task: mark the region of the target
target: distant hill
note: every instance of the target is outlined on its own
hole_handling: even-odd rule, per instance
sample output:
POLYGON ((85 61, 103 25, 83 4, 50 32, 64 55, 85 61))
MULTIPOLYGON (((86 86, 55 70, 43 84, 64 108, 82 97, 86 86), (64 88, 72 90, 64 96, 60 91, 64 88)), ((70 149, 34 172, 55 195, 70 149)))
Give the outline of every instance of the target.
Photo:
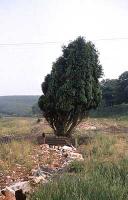
MULTIPOLYGON (((28 95, 26 96, 20 95, 18 96, 0 96, 0 116, 31 116, 37 112, 38 111, 37 104, 39 96, 35 95, 28 95), (33 108, 33 113, 32 110, 32 106, 33 108)), ((95 117, 107 117, 124 116, 128 116, 128 104, 124 104, 120 105, 116 105, 112 107, 100 107, 95 110, 90 112, 90 116, 95 117)))
POLYGON ((37 103, 39 96, 33 96, 35 95, 29 96, 24 96, 20 95, 22 96, 0 96, 0 115, 7 116, 9 115, 14 116, 28 116, 32 115, 32 106, 37 103))

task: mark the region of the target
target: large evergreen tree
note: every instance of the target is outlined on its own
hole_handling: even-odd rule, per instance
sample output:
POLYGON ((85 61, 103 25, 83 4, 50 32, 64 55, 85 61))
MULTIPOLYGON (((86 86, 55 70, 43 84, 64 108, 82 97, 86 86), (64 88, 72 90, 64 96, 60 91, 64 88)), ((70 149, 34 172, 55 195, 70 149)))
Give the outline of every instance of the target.
POLYGON ((46 76, 45 80, 42 84, 42 88, 43 94, 39 99, 39 106, 42 111, 44 116, 49 123, 52 128, 53 128, 54 132, 57 136, 70 136, 74 128, 87 114, 90 109, 97 107, 99 103, 101 98, 101 94, 100 87, 98 79, 102 76, 102 68, 99 62, 98 53, 93 43, 89 41, 88 43, 83 37, 78 37, 75 41, 71 42, 67 47, 63 46, 62 55, 53 64, 51 73, 46 76))

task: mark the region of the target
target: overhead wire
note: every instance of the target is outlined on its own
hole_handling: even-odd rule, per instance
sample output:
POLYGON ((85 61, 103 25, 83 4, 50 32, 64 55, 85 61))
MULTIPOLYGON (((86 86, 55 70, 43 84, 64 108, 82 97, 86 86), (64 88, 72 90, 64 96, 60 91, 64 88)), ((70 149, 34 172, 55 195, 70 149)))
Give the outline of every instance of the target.
MULTIPOLYGON (((17 46, 40 46, 54 44, 60 44, 65 42, 63 41, 46 41, 44 42, 19 42, 5 43, 0 43, 0 47, 17 46)), ((127 37, 123 38, 118 38, 114 37, 116 38, 106 38, 92 39, 93 42, 104 41, 111 41, 124 40, 128 40, 128 39, 127 37)), ((71 40, 67 40, 69 41, 64 41, 67 42, 71 42, 71 40)))

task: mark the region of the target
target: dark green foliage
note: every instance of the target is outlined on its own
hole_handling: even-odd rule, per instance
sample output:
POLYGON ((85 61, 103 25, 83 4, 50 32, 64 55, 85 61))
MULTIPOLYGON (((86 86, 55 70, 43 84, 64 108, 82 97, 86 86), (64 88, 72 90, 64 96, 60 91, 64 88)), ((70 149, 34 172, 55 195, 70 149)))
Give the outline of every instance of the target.
POLYGON ((126 71, 120 75, 118 79, 110 79, 102 80, 101 82, 101 86, 102 92, 103 102, 102 104, 106 106, 111 106, 120 104, 124 103, 128 103, 128 71, 126 71))
POLYGON ((99 65, 98 53, 94 45, 90 42, 86 42, 81 36, 74 41, 70 43, 66 48, 64 45, 62 52, 63 52, 62 56, 58 58, 56 62, 53 64, 51 73, 46 76, 45 80, 42 84, 42 88, 43 94, 39 99, 39 107, 43 112, 44 116, 54 130, 54 133, 59 136, 70 136, 75 126, 87 115, 89 110, 98 106, 101 98, 101 93, 98 79, 102 76, 102 68, 100 64, 99 65))
POLYGON ((119 103, 120 103, 124 102, 122 103, 128 103, 128 71, 126 71, 120 75, 119 78, 119 103))
POLYGON ((119 105, 114 105, 111 107, 112 106, 105 107, 107 106, 101 106, 96 109, 97 110, 93 110, 90 112, 90 116, 93 117, 111 117, 109 118, 114 117, 114 118, 118 117, 116 118, 120 117, 118 118, 123 117, 127 117, 128 115, 128 104, 121 104, 119 105))
POLYGON ((103 80, 101 81, 102 97, 104 101, 104 104, 107 106, 112 106, 118 102, 118 91, 119 83, 118 79, 105 79, 107 80, 103 80))
POLYGON ((74 160, 76 161, 71 162, 69 166, 69 172, 80 173, 85 171, 85 162, 84 161, 80 161, 74 160))

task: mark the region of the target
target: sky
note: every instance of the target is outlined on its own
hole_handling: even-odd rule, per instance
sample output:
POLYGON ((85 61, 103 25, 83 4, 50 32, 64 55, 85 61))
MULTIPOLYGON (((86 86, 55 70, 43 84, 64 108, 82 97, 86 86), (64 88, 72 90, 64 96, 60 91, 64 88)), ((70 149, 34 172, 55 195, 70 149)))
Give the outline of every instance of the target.
POLYGON ((128 0, 0 0, 0 96, 9 95, 39 95, 42 93, 41 88, 41 83, 43 82, 44 78, 51 70, 52 64, 61 54, 61 47, 68 44, 69 41, 72 41, 79 36, 85 37, 87 41, 90 40, 94 43, 100 54, 99 56, 104 72, 104 78, 118 78, 119 75, 128 69, 128 0))

